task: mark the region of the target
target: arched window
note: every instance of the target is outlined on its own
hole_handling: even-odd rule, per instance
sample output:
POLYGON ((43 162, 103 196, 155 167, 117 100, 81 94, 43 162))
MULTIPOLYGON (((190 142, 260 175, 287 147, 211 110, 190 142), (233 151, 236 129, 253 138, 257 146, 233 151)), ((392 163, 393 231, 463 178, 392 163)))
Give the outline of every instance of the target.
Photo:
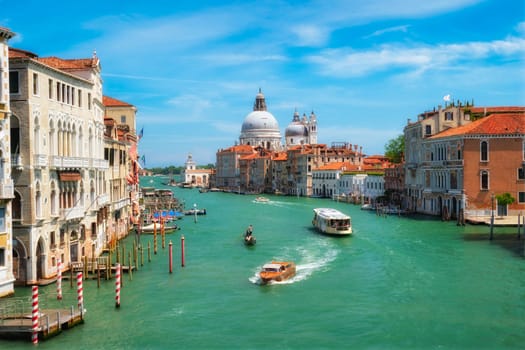
POLYGON ((488 190, 489 188, 489 175, 488 171, 484 170, 482 170, 480 174, 480 189, 483 190, 488 190))
POLYGON ((486 141, 481 141, 480 146, 480 160, 483 161, 488 161, 488 142, 486 141))

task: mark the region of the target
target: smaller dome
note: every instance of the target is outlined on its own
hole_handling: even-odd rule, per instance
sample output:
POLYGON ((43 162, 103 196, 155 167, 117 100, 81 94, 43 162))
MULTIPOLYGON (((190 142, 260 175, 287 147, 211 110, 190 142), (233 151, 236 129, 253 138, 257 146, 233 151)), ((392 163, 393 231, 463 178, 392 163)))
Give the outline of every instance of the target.
POLYGON ((298 123, 299 124, 293 123, 286 128, 285 133, 285 137, 295 137, 302 136, 300 137, 308 136, 308 131, 306 127, 302 124, 298 123))

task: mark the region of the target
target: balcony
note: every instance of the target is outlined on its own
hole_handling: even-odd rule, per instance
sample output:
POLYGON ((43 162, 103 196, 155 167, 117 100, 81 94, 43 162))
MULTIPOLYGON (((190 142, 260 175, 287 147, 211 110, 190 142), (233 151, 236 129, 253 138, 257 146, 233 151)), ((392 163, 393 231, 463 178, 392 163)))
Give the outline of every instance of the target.
POLYGON ((129 198, 124 198, 119 200, 115 202, 114 202, 112 206, 113 206, 112 210, 118 210, 127 206, 129 206, 130 202, 129 203, 129 198))
POLYGON ((12 179, 4 179, 0 180, 0 199, 14 198, 14 184, 12 179))
POLYGON ((85 215, 84 207, 82 206, 74 206, 76 207, 69 208, 65 208, 61 209, 61 215, 64 220, 68 220, 77 219, 83 218, 85 215))
POLYGON ((47 155, 43 154, 35 154, 33 159, 34 165, 36 168, 40 168, 47 167, 48 163, 48 160, 47 155))
POLYGON ((98 208, 102 207, 105 205, 110 203, 110 199, 109 194, 101 194, 103 195, 99 195, 97 199, 97 204, 98 208))

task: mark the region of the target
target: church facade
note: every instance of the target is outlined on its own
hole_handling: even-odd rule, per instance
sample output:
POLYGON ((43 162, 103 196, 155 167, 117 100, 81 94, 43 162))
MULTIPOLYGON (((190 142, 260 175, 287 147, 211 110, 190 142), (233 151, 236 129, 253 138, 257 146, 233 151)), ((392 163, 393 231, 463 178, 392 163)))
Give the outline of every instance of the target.
POLYGON ((351 162, 358 165, 362 162, 362 148, 345 143, 330 147, 317 143, 317 117, 312 111, 308 118, 305 113, 301 118, 297 110, 293 113, 292 120, 285 129, 283 145, 281 134, 277 120, 268 110, 264 94, 259 90, 254 103, 253 110, 245 118, 242 125, 238 145, 219 150, 216 155, 216 186, 226 191, 248 193, 281 193, 289 195, 312 196, 312 169, 337 159, 351 162), (336 153, 337 157, 330 157, 336 153))

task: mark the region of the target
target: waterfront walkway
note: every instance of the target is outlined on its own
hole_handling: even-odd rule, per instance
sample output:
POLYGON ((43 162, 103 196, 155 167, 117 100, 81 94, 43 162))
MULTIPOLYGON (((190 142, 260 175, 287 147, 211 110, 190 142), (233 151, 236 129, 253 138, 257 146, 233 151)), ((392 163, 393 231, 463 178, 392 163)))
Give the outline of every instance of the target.
MULTIPOLYGON (((523 227, 524 223, 524 219, 523 215, 519 217, 515 216, 500 216, 494 217, 494 226, 501 226, 518 227, 518 218, 519 218, 520 226, 523 227)), ((467 216, 465 219, 466 222, 474 225, 478 224, 491 225, 491 216, 467 216)))

